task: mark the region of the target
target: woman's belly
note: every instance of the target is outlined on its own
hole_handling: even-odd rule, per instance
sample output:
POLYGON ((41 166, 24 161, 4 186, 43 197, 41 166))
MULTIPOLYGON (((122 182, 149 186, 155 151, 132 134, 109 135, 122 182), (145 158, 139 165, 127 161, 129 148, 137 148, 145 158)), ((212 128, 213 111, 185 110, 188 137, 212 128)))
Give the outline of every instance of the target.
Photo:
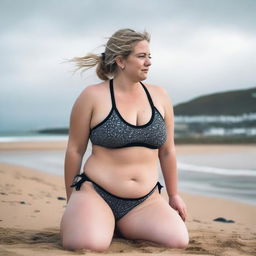
POLYGON ((130 147, 119 149, 109 149, 94 145, 92 149, 92 153, 88 158, 84 166, 84 171, 88 176, 92 180, 109 192, 117 196, 127 198, 134 198, 143 196, 149 192, 155 185, 158 179, 157 161, 158 157, 158 150, 154 150, 141 147, 130 147))

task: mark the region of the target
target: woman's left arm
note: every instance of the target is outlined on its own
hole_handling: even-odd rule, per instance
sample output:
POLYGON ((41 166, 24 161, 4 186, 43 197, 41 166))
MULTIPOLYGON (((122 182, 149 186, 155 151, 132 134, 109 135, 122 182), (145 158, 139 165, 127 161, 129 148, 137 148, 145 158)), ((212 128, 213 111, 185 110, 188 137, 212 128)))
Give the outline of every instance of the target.
POLYGON ((164 108, 164 118, 166 126, 167 133, 167 137, 166 141, 159 150, 158 155, 160 162, 161 168, 165 182, 166 187, 169 198, 169 203, 171 207, 177 210, 182 219, 185 221, 187 214, 186 206, 183 200, 178 194, 178 190, 177 186, 178 180, 177 167, 175 147, 174 140, 174 119, 173 108, 170 100, 168 95, 165 90, 161 88, 161 96, 164 108))

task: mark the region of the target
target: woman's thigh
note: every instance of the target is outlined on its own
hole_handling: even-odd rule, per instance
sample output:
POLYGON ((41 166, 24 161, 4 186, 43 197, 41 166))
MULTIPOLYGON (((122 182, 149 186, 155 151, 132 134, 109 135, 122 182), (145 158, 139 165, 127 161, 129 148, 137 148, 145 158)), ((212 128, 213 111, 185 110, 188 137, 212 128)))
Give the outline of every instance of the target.
POLYGON ((185 248, 188 244, 189 239, 187 229, 184 222, 178 214, 174 209, 170 207, 166 200, 160 195, 156 191, 154 194, 141 204, 133 209, 126 215, 118 221, 118 227, 123 236, 129 239, 141 239, 151 241, 172 248, 185 248))
POLYGON ((113 214, 110 208, 94 189, 91 183, 85 182, 82 186, 80 191, 73 191, 66 208, 61 223, 61 235, 64 248, 72 250, 83 249, 88 249, 98 251, 102 251, 107 249, 111 242, 113 234, 115 222, 113 214))

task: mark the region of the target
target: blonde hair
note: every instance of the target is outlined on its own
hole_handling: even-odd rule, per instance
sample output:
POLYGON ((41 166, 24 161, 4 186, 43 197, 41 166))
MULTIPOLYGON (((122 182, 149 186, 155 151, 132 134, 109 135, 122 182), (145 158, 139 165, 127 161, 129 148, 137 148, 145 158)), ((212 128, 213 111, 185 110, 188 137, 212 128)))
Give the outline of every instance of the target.
POLYGON ((127 58, 133 50, 134 47, 137 42, 145 40, 150 42, 150 36, 148 32, 144 31, 143 33, 137 32, 131 29, 121 29, 117 31, 110 37, 105 46, 105 52, 100 55, 98 55, 91 53, 81 57, 75 57, 70 61, 74 62, 77 68, 76 71, 78 70, 85 71, 90 68, 96 66, 96 73, 98 77, 102 80, 107 80, 112 77, 117 73, 118 69, 115 59, 118 55, 124 58, 127 58))

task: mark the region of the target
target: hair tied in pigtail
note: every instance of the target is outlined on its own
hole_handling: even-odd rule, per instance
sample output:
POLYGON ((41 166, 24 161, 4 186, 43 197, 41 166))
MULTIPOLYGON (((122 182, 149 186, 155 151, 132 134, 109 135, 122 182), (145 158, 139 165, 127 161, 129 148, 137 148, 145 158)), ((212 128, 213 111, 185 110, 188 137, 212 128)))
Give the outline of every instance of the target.
POLYGON ((104 62, 105 60, 105 53, 101 53, 101 57, 104 62))

